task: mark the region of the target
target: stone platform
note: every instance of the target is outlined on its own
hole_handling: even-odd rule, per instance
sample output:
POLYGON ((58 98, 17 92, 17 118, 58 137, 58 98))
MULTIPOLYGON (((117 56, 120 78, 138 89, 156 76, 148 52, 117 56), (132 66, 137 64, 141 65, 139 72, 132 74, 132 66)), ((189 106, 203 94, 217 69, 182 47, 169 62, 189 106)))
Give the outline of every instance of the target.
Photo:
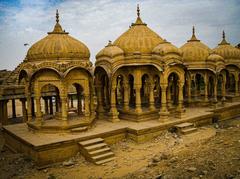
POLYGON ((116 123, 113 123, 106 120, 98 120, 88 131, 77 133, 59 133, 53 134, 34 132, 28 129, 27 124, 19 124, 4 126, 3 129, 3 134, 5 138, 7 147, 14 151, 24 153, 33 159, 39 167, 41 167, 65 160, 75 155, 79 152, 79 147, 78 142, 90 139, 98 138, 103 138, 108 144, 112 144, 120 140, 127 138, 131 139, 137 142, 144 142, 162 134, 162 132, 178 124, 185 122, 189 122, 193 123, 197 126, 200 126, 212 123, 213 118, 217 118, 219 120, 224 120, 239 116, 240 114, 240 103, 236 102, 234 103, 228 103, 223 106, 222 105, 218 105, 211 108, 187 108, 185 114, 181 119, 170 116, 167 120, 154 120, 139 122, 137 122, 122 120, 116 123))

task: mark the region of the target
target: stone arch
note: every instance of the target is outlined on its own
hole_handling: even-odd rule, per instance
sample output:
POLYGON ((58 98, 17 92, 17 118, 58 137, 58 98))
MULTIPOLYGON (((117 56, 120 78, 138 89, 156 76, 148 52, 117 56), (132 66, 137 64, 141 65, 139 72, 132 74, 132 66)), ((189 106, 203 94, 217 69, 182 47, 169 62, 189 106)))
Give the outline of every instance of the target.
POLYGON ((84 88, 81 83, 76 82, 72 82, 72 83, 68 85, 67 93, 68 101, 68 105, 69 117, 71 118, 79 116, 83 114, 84 108, 84 95, 83 97, 84 92, 84 88), (77 104, 74 104, 75 100, 77 104))
POLYGON ((58 75, 58 79, 61 79, 62 77, 62 76, 61 72, 57 71, 55 68, 51 68, 47 67, 48 68, 41 68, 34 72, 31 76, 30 81, 33 81, 34 79, 35 78, 41 74, 45 73, 46 72, 51 72, 55 74, 57 77, 58 75))
MULTIPOLYGON (((41 110, 43 113, 44 114, 43 119, 49 119, 53 117, 51 115, 57 114, 55 113, 60 112, 61 108, 61 103, 59 95, 60 93, 60 86, 56 84, 54 84, 50 82, 51 83, 46 83, 41 85, 39 91, 40 89, 40 98, 41 102, 43 98, 44 102, 44 112, 41 108, 41 110), (55 106, 55 111, 54 108, 54 104, 55 106)), ((40 109, 42 106, 41 104, 40 109)))
POLYGON ((79 71, 77 70, 82 71, 88 74, 90 76, 88 77, 93 77, 93 74, 92 76, 91 72, 84 68, 79 66, 75 66, 70 68, 64 72, 63 76, 64 80, 72 71, 79 71))
POLYGON ((174 73, 178 75, 180 81, 184 83, 185 81, 185 76, 184 78, 185 72, 182 68, 178 66, 173 66, 175 67, 170 67, 166 68, 165 72, 164 70, 162 81, 160 77, 160 79, 163 83, 167 83, 168 82, 168 78, 171 73, 174 73))
POLYGON ((103 66, 97 66, 95 69, 94 73, 95 77, 94 80, 95 90, 97 97, 97 108, 98 118, 104 117, 104 113, 109 111, 110 107, 110 87, 111 83, 109 75, 103 66))
POLYGON ((20 85, 23 79, 25 82, 30 80, 28 79, 30 78, 28 72, 27 71, 23 69, 24 70, 21 70, 18 76, 18 84, 20 85))

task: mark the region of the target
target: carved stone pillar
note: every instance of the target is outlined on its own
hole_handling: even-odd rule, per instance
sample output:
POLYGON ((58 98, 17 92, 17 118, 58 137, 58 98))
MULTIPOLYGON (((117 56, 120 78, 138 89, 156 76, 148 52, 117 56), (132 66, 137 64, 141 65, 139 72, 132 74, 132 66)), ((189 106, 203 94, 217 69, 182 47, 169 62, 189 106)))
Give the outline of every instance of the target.
POLYGON ((81 115, 82 113, 82 97, 79 91, 77 93, 77 107, 78 115, 81 115))
POLYGON ((171 86, 169 85, 166 92, 167 94, 167 104, 169 108, 169 109, 173 107, 171 97, 171 86))
POLYGON ((150 91, 149 92, 149 106, 150 110, 155 110, 155 106, 154 93, 154 85, 152 81, 149 87, 150 91))
POLYGON ((16 118, 16 108, 15 99, 12 99, 12 118, 16 118))
POLYGON ((129 109, 129 87, 128 83, 125 83, 124 86, 124 102, 123 107, 124 111, 128 111, 129 109))
POLYGON ((27 115, 26 104, 26 100, 27 99, 24 98, 20 99, 20 100, 22 104, 22 110, 23 118, 23 122, 27 122, 27 115))
POLYGON ((111 106, 109 114, 110 118, 110 119, 112 122, 116 122, 119 121, 118 114, 119 116, 119 112, 117 111, 116 104, 116 92, 115 94, 116 90, 116 85, 112 85, 111 92, 111 97, 110 108, 111 106))
POLYGON ((53 113, 53 105, 52 96, 49 97, 49 102, 50 112, 51 116, 53 113))
POLYGON ((205 81, 204 92, 205 98, 204 96, 204 100, 207 104, 208 100, 209 102, 208 97, 208 81, 205 81))
POLYGON ((106 109, 109 109, 109 96, 107 82, 108 77, 106 76, 105 75, 104 82, 105 80, 104 84, 105 84, 103 89, 103 93, 105 101, 104 100, 105 104, 106 109))
POLYGON ((85 112, 84 115, 86 116, 90 116, 90 110, 89 106, 90 102, 90 98, 89 94, 85 94, 84 97, 85 108, 85 112))
POLYGON ((27 95, 27 120, 28 122, 32 121, 32 103, 31 105, 32 102, 30 94, 28 97, 27 95))
POLYGON ((71 102, 70 107, 73 108, 74 107, 73 100, 73 95, 70 95, 70 104, 71 102))
POLYGON ((67 105, 68 107, 67 102, 67 97, 65 96, 61 96, 61 105, 62 115, 62 119, 63 121, 67 121, 67 110, 68 112, 67 105))
POLYGON ((213 102, 216 103, 217 103, 217 79, 215 79, 214 84, 214 97, 213 102))
POLYGON ((167 84, 164 83, 160 84, 161 88, 161 107, 159 115, 160 113, 160 121, 161 119, 165 119, 169 116, 169 112, 167 108, 167 93, 166 95, 167 91, 167 84))
POLYGON ((97 101, 97 115, 99 119, 104 117, 105 110, 104 110, 103 106, 102 95, 101 90, 101 86, 99 85, 97 86, 96 87, 97 101))
POLYGON ((59 112, 59 97, 57 96, 55 96, 55 102, 56 112, 59 112))
POLYGON ((41 104, 40 98, 41 99, 40 95, 35 94, 36 108, 36 122, 40 124, 41 124, 42 120, 41 104))
POLYGON ((34 118, 35 114, 35 104, 33 96, 31 99, 31 110, 32 114, 31 114, 34 118))
POLYGON ((135 110, 137 113, 141 113, 142 112, 141 103, 141 95, 140 91, 141 89, 141 85, 135 85, 136 98, 135 103, 135 110))
POLYGON ((187 94, 188 98, 188 103, 191 103, 191 97, 192 99, 191 94, 191 79, 188 79, 187 84, 187 90, 188 96, 187 94))
POLYGON ((48 97, 44 97, 43 100, 44 98, 44 105, 45 109, 44 107, 45 111, 45 114, 49 114, 48 110, 49 112, 48 107, 48 97))
POLYGON ((235 80, 235 96, 239 96, 239 90, 238 77, 236 77, 235 80))
POLYGON ((0 103, 0 108, 1 106, 0 113, 0 118, 2 125, 4 125, 8 124, 8 113, 7 106, 8 100, 1 100, 0 103))
POLYGON ((185 110, 183 106, 183 92, 184 84, 185 83, 181 82, 178 84, 179 88, 178 103, 177 111, 178 113, 178 117, 180 117, 181 119, 183 112, 184 114, 185 110))
POLYGON ((222 99, 221 100, 223 104, 226 100, 226 80, 223 80, 222 83, 222 99))

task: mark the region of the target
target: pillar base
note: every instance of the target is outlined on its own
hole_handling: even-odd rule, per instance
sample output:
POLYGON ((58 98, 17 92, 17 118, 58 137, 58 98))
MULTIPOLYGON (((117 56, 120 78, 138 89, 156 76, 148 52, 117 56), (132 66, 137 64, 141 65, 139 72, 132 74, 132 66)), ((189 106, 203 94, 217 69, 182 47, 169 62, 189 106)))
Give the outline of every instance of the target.
POLYGON ((149 110, 151 111, 155 111, 156 110, 155 106, 153 106, 151 107, 150 105, 149 110))
POLYGON ((135 108, 135 112, 138 114, 142 113, 142 111, 141 107, 139 108, 135 108))
POLYGON ((68 120, 62 120, 62 126, 68 126, 69 122, 68 120))
POLYGON ((84 115, 85 117, 89 117, 90 115, 89 111, 88 113, 85 113, 84 115))
POLYGON ((226 102, 226 98, 224 97, 222 97, 221 102, 222 105, 224 106, 226 102))
POLYGON ((180 118, 180 119, 184 117, 185 115, 185 109, 182 109, 182 111, 177 111, 175 116, 176 118, 180 118))
POLYGON ((165 112, 159 112, 160 117, 159 120, 159 121, 164 122, 165 122, 169 119, 170 113, 167 111, 163 111, 165 112))
POLYGON ((104 119, 106 117, 106 113, 104 112, 97 112, 97 118, 100 119, 104 119))
POLYGON ((116 122, 120 121, 118 117, 119 113, 120 112, 109 112, 108 116, 108 120, 112 122, 116 122))

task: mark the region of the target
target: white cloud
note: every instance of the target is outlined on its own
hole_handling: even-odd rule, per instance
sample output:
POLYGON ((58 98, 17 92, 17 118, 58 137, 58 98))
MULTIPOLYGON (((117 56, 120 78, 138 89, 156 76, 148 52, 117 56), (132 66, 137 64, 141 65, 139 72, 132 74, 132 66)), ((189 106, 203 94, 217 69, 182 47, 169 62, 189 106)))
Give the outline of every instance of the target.
POLYGON ((26 47, 22 44, 27 43, 32 44, 47 35, 47 32, 52 31, 55 21, 55 9, 59 9, 60 15, 60 22, 63 28, 72 36, 84 42, 89 48, 91 52, 91 61, 95 62, 95 54, 99 51, 106 45, 108 40, 114 40, 123 33, 136 18, 136 4, 140 3, 141 12, 141 16, 144 22, 162 37, 176 45, 181 46, 190 38, 192 25, 196 26, 197 37, 213 49, 221 39, 221 33, 223 29, 226 30, 227 40, 233 44, 239 43, 240 35, 239 31, 240 27, 240 19, 238 14, 240 11, 239 1, 217 0, 204 0, 200 1, 188 0, 150 0, 134 1, 94 0, 90 1, 86 0, 79 1, 75 0, 61 1, 44 1, 40 0, 36 1, 22 0, 19 7, 10 7, 0 6, 0 12, 4 13, 0 28, 0 63, 2 68, 14 69, 24 58, 29 47, 26 47))

